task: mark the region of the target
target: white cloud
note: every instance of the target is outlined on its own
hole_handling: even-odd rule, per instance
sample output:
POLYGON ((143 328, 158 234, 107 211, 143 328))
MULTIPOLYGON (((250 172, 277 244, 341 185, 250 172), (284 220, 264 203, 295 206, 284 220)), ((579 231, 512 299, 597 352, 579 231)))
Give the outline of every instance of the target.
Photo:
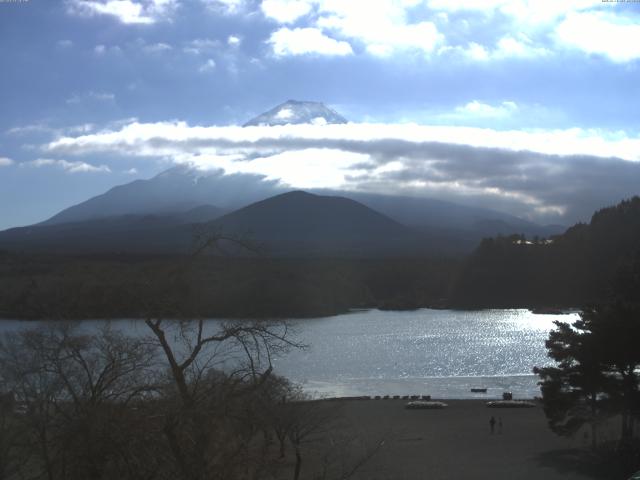
POLYGON ((428 6, 433 9, 437 10, 441 10, 449 12, 470 11, 478 11, 491 12, 505 4, 507 0, 458 0, 454 1, 444 0, 428 0, 428 6))
POLYGON ((301 17, 309 13, 313 7, 313 2, 310 0, 263 0, 260 8, 265 16, 283 24, 293 23, 294 22, 301 17))
POLYGON ((520 33, 516 37, 508 35, 499 39, 493 49, 488 48, 475 42, 471 42, 468 46, 464 47, 460 46, 446 46, 439 49, 438 52, 440 55, 452 52, 457 53, 472 60, 484 62, 494 60, 499 60, 515 58, 532 58, 545 56, 552 54, 549 50, 543 47, 535 46, 532 40, 524 34, 520 33))
POLYGON ((215 12, 220 13, 227 14, 231 15, 236 14, 243 12, 246 8, 247 4, 246 0, 200 0, 208 7, 215 12))
POLYGON ((32 125, 27 125, 15 127, 6 130, 6 133, 10 135, 26 135, 34 133, 53 133, 57 130, 47 125, 43 124, 30 124, 32 125))
POLYGON ((556 31, 556 38, 560 43, 583 51, 590 54, 597 54, 605 56, 615 62, 627 62, 640 58, 640 24, 601 13, 593 12, 571 14, 558 27, 556 31))
POLYGON ((499 8, 501 14, 510 15, 517 19, 519 23, 527 25, 546 25, 551 24, 571 13, 602 6, 602 0, 564 0, 560 1, 556 0, 505 0, 499 8))
POLYGON ((219 51, 221 47, 221 43, 217 40, 207 39, 195 39, 188 42, 182 50, 186 53, 197 55, 201 55, 206 53, 210 53, 215 51, 219 51))
MULTIPOLYGON (((583 219, 601 205, 637 193, 637 179, 640 174, 640 137, 630 137, 621 132, 577 129, 557 130, 507 131, 484 128, 398 124, 291 125, 272 127, 213 127, 191 126, 184 122, 133 123, 119 129, 84 135, 62 137, 44 146, 45 151, 69 155, 114 154, 125 158, 170 159, 177 164, 191 164, 203 169, 222 169, 225 173, 257 174, 297 188, 315 187, 357 189, 382 193, 432 195, 455 201, 462 198, 491 208, 506 209, 517 214, 551 216, 569 212, 572 220, 583 219)), ((518 107, 508 102, 495 106, 478 102, 471 102, 460 109, 478 115, 498 115, 518 107)))
POLYGON ((368 159, 367 155, 335 149, 319 148, 308 148, 294 151, 284 151, 273 154, 265 152, 264 156, 253 157, 249 160, 230 156, 202 155, 189 162, 203 169, 215 169, 222 168, 228 174, 240 173, 264 175, 267 181, 273 180, 299 188, 316 188, 337 187, 347 182, 347 177, 357 172, 351 167, 368 159), (301 159, 303 159, 303 168, 301 168, 301 159))
POLYGON ((117 54, 122 52, 120 51, 122 51, 120 47, 116 45, 112 46, 106 46, 102 44, 99 44, 94 47, 94 53, 98 56, 102 56, 108 54, 106 53, 117 54))
POLYGON ((40 158, 35 160, 21 163, 20 166, 28 166, 36 168, 53 166, 61 169, 68 173, 110 173, 111 171, 108 166, 104 165, 95 166, 85 162, 79 161, 70 161, 58 159, 40 158))
POLYGON ((75 94, 70 97, 65 102, 70 105, 79 104, 88 101, 107 102, 111 102, 115 100, 115 94, 108 92, 98 92, 91 91, 81 94, 75 94))
MULTIPOLYGON (((95 131, 97 127, 94 123, 87 123, 63 126, 54 126, 43 123, 37 123, 28 125, 13 127, 5 131, 6 134, 21 136, 33 134, 46 134, 52 137, 58 137, 68 135, 86 134, 95 131)), ((135 116, 126 118, 110 121, 104 126, 108 129, 119 128, 125 125, 129 124, 138 120, 135 116)))
POLYGON ((474 0, 427 0, 428 7, 438 11, 451 12, 480 12, 490 16, 498 13, 511 17, 522 23, 529 24, 548 24, 570 13, 601 6, 601 0, 474 0))
POLYGON ((69 0, 67 3, 69 13, 76 15, 88 17, 103 15, 114 17, 124 24, 152 24, 161 19, 168 18, 178 1, 174 0, 143 0, 139 1, 127 0, 69 0))
POLYGON ((54 127, 44 124, 36 124, 13 127, 5 131, 7 134, 12 135, 22 136, 34 134, 44 134, 52 137, 73 134, 85 134, 95 130, 95 125, 91 123, 81 124, 62 127, 54 127))
POLYGON ((204 73, 213 71, 216 67, 216 63, 213 59, 209 59, 199 67, 199 72, 204 73))
POLYGON ((455 113, 464 117, 497 118, 505 118, 510 116, 518 110, 518 107, 516 103, 511 101, 505 101, 498 105, 494 106, 474 100, 464 105, 455 109, 455 113))
POLYGON ((130 175, 137 175, 139 173, 137 169, 134 167, 124 171, 123 173, 130 175))
POLYGON ((227 39, 227 44, 232 47, 237 47, 241 45, 242 41, 242 37, 235 35, 229 35, 227 39))
POLYGON ((67 134, 85 134, 90 132, 95 129, 95 125, 91 123, 86 123, 84 124, 74 125, 60 129, 61 132, 65 132, 67 134))
MULTIPOLYGON (((633 60, 640 57, 639 26, 635 17, 628 16, 628 11, 604 12, 602 0, 375 0, 263 0, 259 7, 263 15, 285 27, 273 32, 269 41, 276 55, 327 54, 351 54, 355 45, 362 46, 363 51, 378 57, 389 57, 399 52, 413 51, 429 55, 433 53, 456 52, 473 61, 483 61, 513 58, 531 59, 552 54, 549 39, 556 38, 555 47, 579 49, 589 53, 601 54, 620 62, 633 60), (464 24, 468 34, 488 25, 487 18, 499 20, 502 27, 498 32, 511 32, 487 43, 481 43, 472 37, 466 38, 467 43, 447 43, 448 29, 464 24), (305 26, 294 29, 290 25, 300 21, 305 16, 305 26), (302 40, 302 46, 294 46, 296 40, 302 40), (457 14, 458 18, 453 23, 451 14, 457 14), (440 32, 436 23, 444 29, 440 32)), ((247 10, 252 3, 244 0, 201 0, 206 4, 228 13, 239 13, 247 10)))
POLYGON ((292 30, 288 28, 284 27, 272 33, 267 43, 271 45, 273 52, 276 56, 299 55, 314 54, 332 56, 338 56, 351 55, 353 51, 349 43, 331 38, 322 33, 318 28, 296 28, 292 30))
POLYGON ((407 25, 400 27, 391 27, 383 35, 381 31, 375 37, 369 36, 360 38, 368 44, 366 48, 368 52, 378 56, 390 56, 397 50, 413 49, 422 51, 429 54, 443 38, 433 23, 429 22, 421 22, 417 24, 407 25))
MULTIPOLYGON (((357 42, 363 45, 365 51, 376 56, 389 56, 398 51, 409 50, 430 53, 445 39, 433 22, 427 21, 411 22, 409 9, 420 6, 420 0, 378 0, 374 2, 362 0, 265 0, 261 6, 263 14, 281 24, 292 24, 307 14, 310 18, 306 27, 316 31, 315 35, 339 41, 357 42)), ((347 51, 346 45, 342 48, 347 51)))
POLYGON ((497 42, 497 46, 492 55, 496 58, 531 58, 546 55, 550 53, 546 48, 535 46, 531 40, 524 34, 519 34, 517 39, 512 36, 504 36, 497 42))
POLYGON ((493 59, 516 58, 533 58, 552 54, 549 39, 554 50, 577 49, 589 54, 600 54, 615 62, 628 62, 640 59, 640 26, 636 12, 605 3, 601 0, 508 0, 428 0, 428 7, 440 13, 455 12, 463 16, 470 15, 463 22, 471 23, 476 28, 485 28, 486 20, 478 19, 477 13, 483 13, 491 19, 499 19, 500 24, 513 33, 503 35, 493 48, 486 44, 479 46, 470 42, 469 47, 451 46, 440 51, 460 51, 468 58, 481 61, 493 59))
POLYGON ((142 48, 145 53, 154 54, 158 54, 170 51, 172 50, 172 46, 166 43, 160 42, 159 43, 149 44, 144 45, 142 48))
POLYGON ((484 61, 489 59, 490 55, 486 48, 479 44, 474 42, 471 42, 466 52, 470 58, 480 61, 484 61))
POLYGON ((410 23, 408 19, 408 9, 419 4, 417 0, 380 0, 375 2, 357 1, 321 0, 318 7, 320 14, 316 24, 323 29, 335 32, 337 36, 359 41, 364 44, 367 52, 377 56, 388 56, 399 50, 412 50, 431 53, 444 39, 433 22, 425 21, 410 23))
MULTIPOLYGON (((264 148, 284 148, 291 149, 293 144, 304 145, 304 148, 332 148, 335 144, 369 142, 386 139, 417 144, 428 142, 439 142, 485 148, 497 148, 515 151, 526 151, 552 155, 592 155, 606 158, 615 157, 633 161, 640 161, 640 138, 630 137, 621 132, 610 132, 594 129, 536 130, 526 131, 454 126, 437 126, 410 124, 350 124, 314 126, 310 124, 269 127, 213 127, 190 126, 184 122, 140 123, 136 121, 124 126, 120 130, 106 131, 86 135, 62 137, 46 145, 47 151, 74 154, 109 152, 139 156, 170 156, 181 153, 204 154, 218 154, 264 148)), ((516 109, 517 105, 511 102, 504 102, 497 107, 477 102, 471 102, 462 109, 484 113, 516 109)))
POLYGON ((0 157, 0 167, 10 166, 14 164, 15 162, 11 159, 7 157, 0 157))
POLYGON ((73 42, 72 41, 67 39, 62 39, 64 40, 60 40, 55 44, 60 48, 65 49, 70 48, 73 46, 73 42))

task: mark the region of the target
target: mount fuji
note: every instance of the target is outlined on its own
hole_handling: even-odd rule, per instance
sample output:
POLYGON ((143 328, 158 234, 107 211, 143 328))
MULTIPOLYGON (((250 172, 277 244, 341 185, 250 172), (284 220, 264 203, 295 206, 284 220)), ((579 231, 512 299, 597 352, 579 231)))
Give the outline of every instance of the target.
MULTIPOLYGON (((170 252, 184 249, 190 241, 194 225, 209 225, 227 231, 252 231, 284 254, 322 251, 328 254, 353 254, 359 245, 370 254, 380 253, 402 255, 440 252, 461 253, 471 251, 483 237, 516 233, 545 237, 565 231, 562 226, 542 226, 503 212, 428 198, 407 197, 350 191, 316 189, 292 194, 292 188, 257 174, 225 174, 223 170, 204 171, 189 165, 178 165, 148 179, 141 179, 119 186, 62 211, 40 224, 0 232, 0 248, 33 250, 82 251, 154 251, 170 252)), ((247 122, 244 126, 274 126, 290 124, 342 124, 348 121, 335 111, 319 102, 289 100, 247 122)))
POLYGON ((266 112, 261 114, 245 123, 243 127, 256 126, 274 126, 292 124, 314 124, 318 125, 329 124, 344 124, 348 121, 334 110, 320 102, 289 100, 281 104, 266 112))

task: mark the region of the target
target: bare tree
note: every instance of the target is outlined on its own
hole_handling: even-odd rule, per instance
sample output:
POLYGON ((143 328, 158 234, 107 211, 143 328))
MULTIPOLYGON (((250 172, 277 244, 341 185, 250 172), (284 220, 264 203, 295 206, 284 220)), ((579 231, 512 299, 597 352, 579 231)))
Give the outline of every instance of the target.
POLYGON ((19 404, 24 407, 26 413, 18 418, 35 448, 33 452, 39 461, 30 463, 29 468, 45 478, 102 478, 108 467, 118 463, 113 460, 121 453, 117 451, 121 445, 113 437, 122 437, 120 429, 131 431, 130 408, 132 403, 149 395, 154 390, 152 366, 153 348, 141 340, 131 338, 112 330, 107 326, 92 335, 83 334, 70 324, 57 324, 7 335, 0 343, 0 369, 4 383, 14 394, 19 404))
POLYGON ((0 480, 14 478, 27 461, 29 456, 26 453, 26 437, 20 428, 16 417, 19 406, 16 404, 13 392, 0 394, 0 480))
POLYGON ((255 422, 242 422, 252 410, 251 403, 256 393, 265 386, 273 371, 273 356, 300 345, 291 339, 288 325, 283 322, 209 322, 202 319, 187 321, 171 321, 150 318, 145 321, 153 334, 169 366, 169 376, 177 401, 167 412, 163 432, 182 478, 189 479, 213 478, 234 465, 246 466, 247 447, 259 430, 255 422))

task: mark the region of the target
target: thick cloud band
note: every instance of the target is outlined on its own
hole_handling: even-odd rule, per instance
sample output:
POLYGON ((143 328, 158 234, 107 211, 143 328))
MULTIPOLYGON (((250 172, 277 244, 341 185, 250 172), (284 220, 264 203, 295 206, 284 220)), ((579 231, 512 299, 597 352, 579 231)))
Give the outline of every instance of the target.
POLYGON ((119 129, 86 135, 62 137, 44 146, 48 152, 69 155, 87 155, 106 152, 133 157, 165 158, 175 163, 191 163, 202 169, 222 168, 227 174, 250 173, 297 188, 339 188, 438 197, 497 208, 540 221, 559 221, 568 223, 587 219, 594 210, 638 193, 640 182, 640 139, 609 135, 605 132, 578 129, 524 132, 462 127, 425 126, 412 124, 290 125, 274 127, 212 127, 190 126, 183 122, 140 123, 134 122, 119 129))

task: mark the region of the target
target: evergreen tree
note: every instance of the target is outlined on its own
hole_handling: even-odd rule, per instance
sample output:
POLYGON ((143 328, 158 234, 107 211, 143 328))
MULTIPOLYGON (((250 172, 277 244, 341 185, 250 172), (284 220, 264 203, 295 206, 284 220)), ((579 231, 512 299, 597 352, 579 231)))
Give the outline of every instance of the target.
POLYGON ((604 414, 603 394, 607 389, 608 379, 603 369, 601 349, 586 325, 581 319, 571 325, 563 322, 555 322, 557 329, 551 332, 546 344, 548 355, 558 363, 557 367, 534 368, 534 372, 540 376, 545 411, 551 430, 558 434, 569 436, 574 434, 586 424, 591 426, 592 448, 597 446, 597 426, 604 414))
POLYGON ((637 371, 640 366, 640 310, 637 304, 617 301, 584 309, 579 320, 570 325, 562 322, 556 322, 556 329, 551 332, 546 344, 549 356, 557 362, 556 367, 535 368, 533 372, 540 376, 544 407, 551 429, 560 435, 572 435, 584 425, 590 424, 592 432, 592 447, 597 445, 597 425, 605 416, 620 415, 622 423, 620 440, 622 445, 628 446, 633 438, 635 421, 640 413, 640 376, 637 371))

